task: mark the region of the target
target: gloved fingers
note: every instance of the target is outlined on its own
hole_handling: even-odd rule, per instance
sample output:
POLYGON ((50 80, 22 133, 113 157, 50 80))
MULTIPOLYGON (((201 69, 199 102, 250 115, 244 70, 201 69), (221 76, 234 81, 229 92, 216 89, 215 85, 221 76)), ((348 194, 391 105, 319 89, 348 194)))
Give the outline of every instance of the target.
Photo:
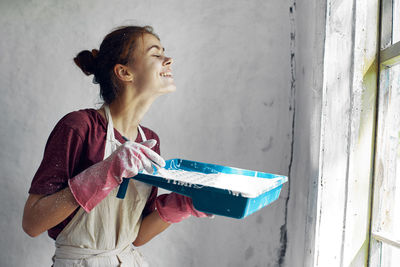
POLYGON ((213 218, 216 217, 212 214, 202 212, 197 210, 193 207, 191 210, 191 214, 196 217, 201 218, 207 217, 209 218, 213 218))
POLYGON ((145 146, 141 145, 140 148, 141 152, 149 159, 154 163, 162 167, 166 166, 165 165, 165 162, 163 158, 158 154, 149 148, 145 146))
POLYGON ((157 141, 154 139, 150 139, 141 143, 140 144, 147 147, 151 149, 152 148, 157 144, 157 141))
POLYGON ((193 204, 192 198, 185 196, 181 196, 181 197, 188 206, 190 209, 192 215, 196 217, 202 218, 203 217, 207 217, 214 218, 214 216, 215 215, 206 213, 196 210, 193 204))
POLYGON ((143 159, 147 158, 143 154, 140 149, 140 144, 135 142, 127 141, 121 146, 124 146, 124 150, 122 151, 122 155, 127 155, 125 156, 129 158, 130 165, 132 166, 133 165, 137 167, 138 171, 142 171, 144 169, 149 170, 151 166, 151 162, 144 160, 143 159))
POLYGON ((139 151, 137 154, 137 156, 140 160, 144 169, 150 174, 152 174, 154 170, 153 169, 151 161, 141 152, 139 151))
MULTIPOLYGON (((128 178, 136 176, 139 172, 139 170, 137 166, 133 165, 129 170, 125 170, 126 174, 124 175, 123 176, 123 177, 127 177, 128 178)), ((121 181, 122 183, 122 178, 121 181)))
POLYGON ((161 168, 159 165, 155 164, 152 165, 155 167, 157 172, 159 172, 161 168))
POLYGON ((130 166, 131 176, 133 176, 137 175, 139 171, 143 170, 144 167, 142 162, 139 157, 135 154, 134 154, 129 157, 130 162, 130 166))
POLYGON ((129 141, 124 143, 125 147, 130 148, 135 154, 138 151, 142 152, 143 154, 155 164, 160 166, 163 167, 165 166, 165 162, 163 158, 150 148, 147 146, 150 146, 156 142, 154 139, 151 139, 142 143, 145 143, 143 144, 129 141))

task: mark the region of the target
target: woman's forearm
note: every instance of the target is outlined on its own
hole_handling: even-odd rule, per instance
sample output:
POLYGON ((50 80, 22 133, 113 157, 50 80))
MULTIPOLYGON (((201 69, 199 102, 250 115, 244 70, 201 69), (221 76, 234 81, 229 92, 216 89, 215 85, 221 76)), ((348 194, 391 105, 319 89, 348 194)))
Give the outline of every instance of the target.
POLYGON ((144 218, 142 220, 138 235, 136 239, 133 243, 135 246, 139 246, 143 245, 149 241, 154 237, 163 231, 170 226, 170 224, 163 221, 160 217, 157 211, 158 210, 155 210, 144 218))
POLYGON ((54 194, 46 196, 44 195, 38 195, 30 194, 25 205, 22 224, 23 229, 29 236, 34 237, 55 226, 65 219, 79 206, 68 187, 54 194))

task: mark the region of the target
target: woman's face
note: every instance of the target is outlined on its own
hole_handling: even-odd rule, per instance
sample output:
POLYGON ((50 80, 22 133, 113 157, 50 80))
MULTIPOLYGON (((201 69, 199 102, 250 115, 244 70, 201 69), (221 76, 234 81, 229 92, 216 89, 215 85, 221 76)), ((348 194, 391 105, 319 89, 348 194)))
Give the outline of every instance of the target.
POLYGON ((137 46, 133 54, 133 63, 129 65, 133 73, 133 85, 141 92, 147 92, 153 94, 163 94, 175 91, 176 87, 173 79, 171 66, 173 62, 172 58, 166 57, 164 54, 164 48, 162 47, 160 42, 156 37, 151 34, 144 34, 143 37, 136 40, 137 46))

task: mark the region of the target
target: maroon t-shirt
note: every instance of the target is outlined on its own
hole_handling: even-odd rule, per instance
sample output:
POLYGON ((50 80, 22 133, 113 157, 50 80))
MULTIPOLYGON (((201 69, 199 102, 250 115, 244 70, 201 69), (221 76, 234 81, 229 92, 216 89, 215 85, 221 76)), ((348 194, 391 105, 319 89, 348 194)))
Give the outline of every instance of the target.
MULTIPOLYGON (((105 148, 107 125, 106 119, 99 114, 95 109, 86 109, 69 113, 59 121, 51 133, 46 144, 43 159, 33 179, 29 193, 31 194, 50 195, 68 187, 68 180, 94 164, 103 160, 105 148)), ((48 234, 51 238, 55 239, 62 230, 71 220, 78 210, 78 207, 68 218, 56 226, 48 230, 48 234)), ((149 198, 143 211, 143 217, 155 210, 155 199, 157 195, 157 188, 153 187, 149 198)), ((155 139, 157 143, 153 150, 160 155, 160 142, 156 133, 145 127, 141 126, 147 139, 155 139)), ((115 138, 120 142, 124 144, 125 140, 120 133, 114 129, 115 138)), ((143 142, 139 133, 135 142, 143 142)))

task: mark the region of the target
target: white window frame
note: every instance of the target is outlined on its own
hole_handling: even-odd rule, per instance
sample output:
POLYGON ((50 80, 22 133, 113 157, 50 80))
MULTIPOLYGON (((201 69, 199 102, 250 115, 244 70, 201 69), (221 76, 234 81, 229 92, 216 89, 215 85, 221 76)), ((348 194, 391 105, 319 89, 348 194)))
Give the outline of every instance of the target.
MULTIPOLYGON (((378 180, 384 178, 380 177, 381 173, 377 171, 380 154, 380 144, 378 135, 382 127, 385 127, 380 122, 381 110, 384 108, 379 100, 377 121, 375 157, 374 176, 373 194, 372 203, 371 221, 370 232, 369 266, 381 266, 382 254, 382 244, 391 246, 400 250, 400 240, 396 240, 390 233, 380 231, 378 226, 382 219, 380 217, 380 212, 384 207, 380 206, 380 199, 387 196, 380 194, 381 190, 378 180)), ((379 92, 386 90, 388 85, 382 81, 384 72, 394 65, 400 64, 400 41, 393 43, 394 34, 400 34, 397 32, 393 32, 399 30, 399 28, 392 29, 399 26, 393 23, 394 17, 396 14, 394 12, 394 3, 400 5, 400 0, 381 0, 381 11, 380 18, 381 22, 380 31, 379 73, 379 92)), ((381 97, 380 92, 377 98, 381 97)), ((399 9, 399 5, 395 7, 399 9)), ((396 13, 400 11, 396 9, 396 13)))

